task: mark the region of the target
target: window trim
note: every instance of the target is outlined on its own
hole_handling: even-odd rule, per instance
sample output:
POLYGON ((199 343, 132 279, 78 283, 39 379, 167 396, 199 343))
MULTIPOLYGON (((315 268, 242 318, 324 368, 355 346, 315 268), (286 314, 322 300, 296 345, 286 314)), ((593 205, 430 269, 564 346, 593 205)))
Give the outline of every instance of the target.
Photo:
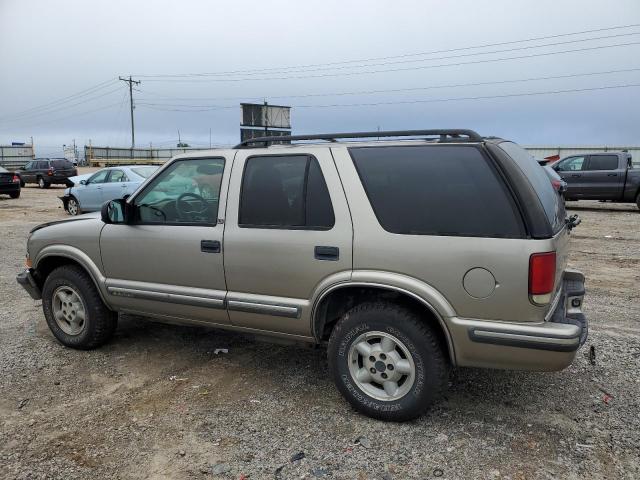
POLYGON ((519 231, 518 235, 506 235, 484 234, 426 232, 422 233, 416 233, 394 232, 387 229, 383 224, 371 198, 369 190, 362 178, 362 174, 354 158, 351 153, 351 150, 359 149, 378 148, 428 148, 451 147, 454 145, 440 144, 421 144, 417 145, 375 146, 351 147, 347 148, 358 177, 367 197, 368 202, 373 212, 380 227, 386 232, 393 235, 404 235, 420 237, 455 237, 509 239, 524 239, 529 238, 528 230, 522 212, 521 207, 513 190, 509 184, 504 173, 496 162, 486 150, 478 145, 455 145, 456 148, 471 148, 478 151, 497 181, 501 186, 513 212, 519 231))
POLYGON ((334 204, 324 172, 320 163, 315 155, 308 153, 285 153, 281 154, 257 154, 248 156, 244 160, 242 175, 240 181, 240 189, 238 201, 238 211, 237 224, 239 228, 254 229, 279 230, 295 230, 318 231, 330 231, 334 229, 336 225, 336 218, 334 204), (265 225, 245 224, 240 222, 242 211, 242 204, 244 189, 244 181, 249 160, 257 157, 261 158, 270 157, 307 157, 307 162, 304 173, 303 197, 303 207, 306 214, 306 200, 309 168, 312 160, 316 161, 320 170, 329 198, 333 215, 333 223, 330 227, 320 226, 293 226, 271 225, 265 225))
MULTIPOLYGON (((128 203, 137 209, 136 200, 151 186, 152 182, 171 166, 180 162, 198 160, 223 160, 223 170, 220 185, 220 193, 222 190, 223 181, 228 162, 226 156, 199 156, 197 157, 190 157, 177 159, 166 164, 164 168, 157 169, 144 183, 147 183, 128 203)), ((220 194, 218 200, 218 209, 216 213, 216 219, 215 223, 188 222, 168 222, 164 223, 150 222, 141 222, 134 220, 128 223, 128 225, 142 226, 182 226, 215 227, 219 224, 218 220, 220 212, 220 194)))

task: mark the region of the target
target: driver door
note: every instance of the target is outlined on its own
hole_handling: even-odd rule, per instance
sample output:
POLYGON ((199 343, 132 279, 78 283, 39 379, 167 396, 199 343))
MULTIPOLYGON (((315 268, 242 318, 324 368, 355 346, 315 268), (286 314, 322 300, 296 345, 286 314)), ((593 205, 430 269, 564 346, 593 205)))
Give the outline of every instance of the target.
POLYGON ((88 179, 85 184, 79 184, 73 187, 82 209, 88 211, 100 210, 102 203, 102 189, 104 184, 107 180, 110 170, 104 169, 97 172, 88 179))
POLYGON ((169 319, 189 320, 217 324, 229 324, 229 319, 225 306, 226 286, 223 265, 222 247, 226 193, 233 152, 208 158, 185 158, 175 160, 158 172, 128 203, 134 205, 134 218, 131 224, 107 224, 101 232, 100 247, 110 301, 123 311, 169 319))

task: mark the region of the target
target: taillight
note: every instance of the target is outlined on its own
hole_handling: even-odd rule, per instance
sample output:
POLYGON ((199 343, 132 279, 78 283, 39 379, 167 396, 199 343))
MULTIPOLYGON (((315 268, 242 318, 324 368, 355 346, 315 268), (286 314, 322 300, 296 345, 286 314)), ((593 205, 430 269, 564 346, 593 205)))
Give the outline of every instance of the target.
POLYGON ((18 175, 14 175, 12 179, 12 182, 15 183, 19 183, 20 181, 20 177, 18 175))
POLYGON ((49 167, 48 172, 48 176, 52 176, 54 173, 54 169, 53 167, 49 167))
POLYGON ((537 304, 545 304, 550 302, 552 294, 554 290, 556 265, 556 252, 546 252, 544 253, 538 253, 530 255, 529 268, 529 294, 533 302, 537 304))
POLYGON ((551 182, 553 186, 556 191, 559 191, 562 185, 562 181, 553 179, 555 180, 551 180, 551 182))

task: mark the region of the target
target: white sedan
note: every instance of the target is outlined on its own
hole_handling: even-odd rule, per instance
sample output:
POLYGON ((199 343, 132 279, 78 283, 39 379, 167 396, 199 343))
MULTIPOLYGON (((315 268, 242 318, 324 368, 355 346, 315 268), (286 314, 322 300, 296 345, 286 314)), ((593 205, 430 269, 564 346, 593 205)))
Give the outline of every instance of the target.
POLYGON ((64 196, 60 197, 67 212, 72 215, 99 210, 104 202, 130 195, 150 176, 157 170, 158 166, 148 165, 134 165, 103 168, 94 173, 68 178, 74 185, 64 190, 64 196))

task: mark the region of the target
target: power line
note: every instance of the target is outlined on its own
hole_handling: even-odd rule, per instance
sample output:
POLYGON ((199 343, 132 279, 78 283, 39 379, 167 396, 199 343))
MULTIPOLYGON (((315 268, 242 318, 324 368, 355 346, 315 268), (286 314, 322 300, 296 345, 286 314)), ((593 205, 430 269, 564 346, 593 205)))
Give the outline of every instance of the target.
POLYGON ((493 59, 485 59, 466 62, 447 63, 432 65, 424 65, 409 67, 352 72, 329 73, 310 75, 304 75, 273 77, 255 78, 248 77, 244 78, 230 78, 226 79, 218 78, 213 79, 209 78, 204 80, 200 79, 196 80, 192 79, 169 80, 149 79, 148 82, 182 82, 199 83, 222 82, 261 81, 319 78, 346 76, 364 75, 380 73, 386 73, 437 68, 499 62, 512 60, 541 57, 561 54, 581 52, 636 45, 640 44, 640 42, 628 42, 601 46, 587 47, 558 51, 508 57, 493 59))
MULTIPOLYGON (((403 101, 347 103, 342 103, 319 105, 292 105, 292 108, 326 108, 349 107, 358 107, 407 104, 424 103, 435 103, 455 101, 478 100, 545 95, 582 92, 625 88, 640 87, 640 83, 636 84, 610 85, 595 87, 590 87, 575 89, 551 90, 535 92, 527 92, 510 94, 490 95, 467 97, 453 97, 432 99, 418 100, 415 99, 403 101)), ((193 113, 194 112, 233 108, 237 108, 237 106, 228 106, 199 110, 184 110, 155 108, 156 110, 169 111, 180 111, 193 113)), ((144 108, 153 108, 145 105, 144 108)))
POLYGON ((14 118, 30 112, 34 110, 39 110, 54 106, 60 103, 64 103, 67 101, 86 96, 108 87, 117 82, 115 79, 110 79, 71 95, 37 106, 32 107, 28 109, 10 114, 5 115, 2 117, 9 117, 14 118))
POLYGON ((554 90, 550 91, 518 93, 512 94, 492 95, 469 97, 459 97, 435 99, 398 101, 386 102, 359 103, 345 104, 309 105, 295 105, 295 108, 322 108, 345 107, 377 106, 384 105, 410 104, 417 103, 434 103, 454 101, 491 99, 529 96, 533 96, 568 93, 625 88, 640 87, 640 83, 636 84, 632 84, 614 85, 576 89, 554 90))
POLYGON ((68 105, 61 104, 55 107, 49 107, 43 111, 39 112, 35 112, 28 114, 24 114, 20 117, 3 120, 0 120, 0 123, 16 122, 20 123, 29 122, 35 118, 45 115, 45 116, 75 107, 81 105, 85 104, 112 94, 121 90, 120 87, 118 88, 96 96, 88 98, 76 103, 68 105))
POLYGON ((238 70, 207 73, 175 74, 141 74, 135 76, 147 78, 198 75, 226 75, 242 73, 269 72, 280 71, 290 69, 307 68, 354 63, 363 63, 367 62, 421 56, 483 48, 508 45, 534 41, 551 39, 590 33, 638 27, 640 24, 630 24, 626 25, 608 27, 537 37, 532 37, 525 39, 484 44, 440 50, 436 50, 424 52, 412 53, 389 56, 347 60, 341 61, 291 66, 275 67, 259 69, 238 70))
MULTIPOLYGON (((562 79, 601 75, 636 72, 640 70, 640 68, 624 69, 582 73, 514 79, 482 82, 450 84, 393 89, 371 90, 346 92, 318 93, 294 95, 268 95, 269 98, 285 99, 296 98, 325 97, 336 96, 365 95, 384 93, 393 93, 410 92, 437 89, 481 86, 505 84, 558 79, 562 79)), ((138 101, 138 105, 155 106, 180 107, 207 108, 226 108, 226 105, 197 105, 183 104, 153 103, 154 99, 151 100, 142 98, 138 101)), ((248 97, 225 97, 211 98, 203 97, 199 98, 195 97, 163 97, 172 100, 195 100, 199 101, 214 100, 246 100, 248 97)))

